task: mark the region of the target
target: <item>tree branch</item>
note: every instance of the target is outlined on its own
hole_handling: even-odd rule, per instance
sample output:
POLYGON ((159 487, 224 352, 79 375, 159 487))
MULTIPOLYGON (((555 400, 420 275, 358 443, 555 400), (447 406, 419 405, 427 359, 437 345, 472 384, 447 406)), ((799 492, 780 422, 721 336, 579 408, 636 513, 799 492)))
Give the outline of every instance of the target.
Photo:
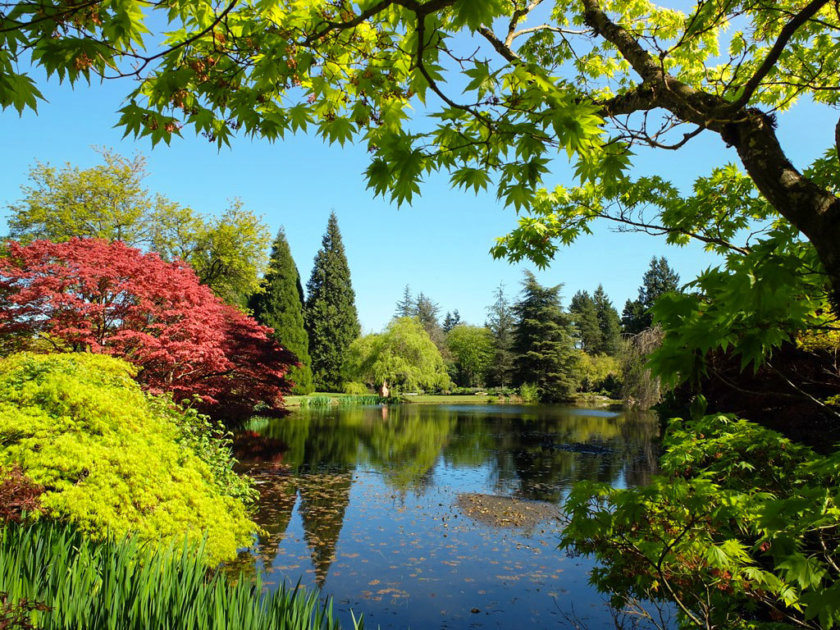
POLYGON ((813 0, 807 6, 790 20, 782 29, 776 41, 759 67, 746 83, 740 97, 726 106, 725 111, 734 112, 747 104, 762 80, 769 72, 778 60, 794 33, 825 6, 830 0, 813 0))

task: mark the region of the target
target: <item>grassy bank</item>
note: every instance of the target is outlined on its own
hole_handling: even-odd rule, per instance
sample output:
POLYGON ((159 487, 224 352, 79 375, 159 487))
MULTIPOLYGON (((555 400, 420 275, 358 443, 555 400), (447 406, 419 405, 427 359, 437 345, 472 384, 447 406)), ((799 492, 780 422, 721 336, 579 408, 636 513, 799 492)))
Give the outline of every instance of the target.
MULTIPOLYGON (((375 395, 366 396, 352 395, 340 393, 323 393, 319 392, 305 396, 289 396, 285 398, 286 406, 290 408, 324 408, 334 406, 347 406, 381 404, 385 402, 389 404, 401 403, 408 404, 475 404, 479 405, 494 404, 521 404, 525 401, 521 397, 514 395, 503 396, 488 393, 468 394, 410 394, 402 395, 397 398, 384 399, 375 395)), ((615 399, 600 395, 581 393, 567 403, 573 405, 603 407, 621 407, 623 403, 620 399, 615 399)))

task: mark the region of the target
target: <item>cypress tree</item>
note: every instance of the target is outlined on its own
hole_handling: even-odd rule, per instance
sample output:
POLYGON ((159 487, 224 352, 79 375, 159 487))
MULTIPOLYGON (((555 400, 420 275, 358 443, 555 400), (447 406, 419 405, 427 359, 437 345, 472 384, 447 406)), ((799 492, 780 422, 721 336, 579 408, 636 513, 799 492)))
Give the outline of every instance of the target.
POLYGON ((567 399, 576 391, 578 385, 577 372, 577 358, 573 337, 574 328, 570 316, 561 309, 559 292, 562 285, 542 287, 531 272, 526 271, 521 300, 512 308, 518 320, 515 328, 513 349, 516 355, 514 366, 515 384, 531 383, 536 385, 541 401, 552 402, 567 399))
POLYGON ((304 323, 303 303, 304 297, 299 273, 292 257, 285 233, 281 226, 272 245, 268 270, 262 282, 262 291, 252 296, 249 304, 258 322, 274 329, 274 337, 281 345, 294 353, 301 365, 290 370, 288 378, 295 383, 293 392, 297 394, 307 394, 313 391, 311 364, 308 335, 304 323))
POLYGON ((309 348, 312 361, 312 370, 315 387, 322 391, 337 391, 342 385, 342 367, 349 345, 360 335, 360 326, 355 305, 355 295, 351 285, 349 269, 335 213, 330 215, 326 232, 322 240, 322 246, 315 258, 312 274, 307 284, 306 326, 309 337, 309 348))

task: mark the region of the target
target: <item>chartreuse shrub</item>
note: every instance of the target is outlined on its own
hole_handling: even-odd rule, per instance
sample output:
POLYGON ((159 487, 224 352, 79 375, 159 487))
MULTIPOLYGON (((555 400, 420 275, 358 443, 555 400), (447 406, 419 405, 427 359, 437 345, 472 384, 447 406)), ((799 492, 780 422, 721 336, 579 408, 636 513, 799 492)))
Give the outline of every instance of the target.
POLYGON ((133 379, 136 368, 119 359, 86 353, 43 355, 23 353, 0 360, 0 468, 19 467, 28 478, 45 489, 39 500, 47 517, 71 522, 82 532, 93 539, 120 538, 129 534, 141 541, 206 540, 206 562, 212 564, 235 555, 237 548, 248 544, 256 527, 248 517, 244 499, 250 497, 250 486, 232 473, 230 452, 213 438, 202 417, 144 393, 133 379))
POLYGON ((14 612, 38 628, 100 630, 170 629, 209 630, 293 630, 337 628, 329 602, 321 605, 316 594, 292 588, 263 594, 261 581, 241 580, 232 583, 221 571, 209 573, 201 560, 202 552, 189 545, 151 545, 139 542, 136 538, 114 540, 92 541, 68 525, 42 521, 31 525, 7 524, 0 532, 0 591, 12 602, 26 602, 14 607, 14 612))
POLYGON ((592 581, 601 590, 612 595, 614 605, 622 606, 643 600, 676 603, 682 626, 713 628, 830 628, 840 626, 840 453, 823 457, 758 425, 726 415, 716 415, 689 422, 671 421, 661 473, 649 486, 626 490, 613 489, 604 484, 578 483, 565 506, 571 518, 564 534, 563 547, 597 555, 602 565, 592 573, 592 581))

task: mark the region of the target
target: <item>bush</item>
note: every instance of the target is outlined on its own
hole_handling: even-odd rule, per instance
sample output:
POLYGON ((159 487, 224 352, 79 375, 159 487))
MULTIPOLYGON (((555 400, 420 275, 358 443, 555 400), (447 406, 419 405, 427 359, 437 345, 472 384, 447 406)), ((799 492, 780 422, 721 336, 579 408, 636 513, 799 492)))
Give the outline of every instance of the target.
POLYGON ((528 403, 534 403, 539 402, 540 398, 539 392, 539 388, 537 385, 530 383, 523 383, 519 389, 519 394, 523 402, 528 403))
POLYGON ((362 383, 358 382, 346 382, 343 387, 344 393, 349 395, 364 396, 368 395, 371 393, 368 387, 362 383))
MULTIPOLYGON (((177 629, 298 630, 338 628, 332 619, 331 604, 321 605, 316 592, 282 589, 265 594, 261 582, 242 579, 231 581, 221 572, 208 573, 197 552, 190 545, 158 547, 127 539, 98 542, 87 540, 71 527, 49 523, 38 523, 32 526, 8 525, 0 533, 0 592, 7 594, 7 616, 24 628, 30 619, 37 628, 74 630, 80 628, 91 630, 177 629)), ((4 614, 4 602, 0 599, 0 615, 4 614)))
POLYGON ((840 480, 840 452, 824 457, 755 424, 723 414, 690 422, 672 421, 665 444, 667 451, 662 460, 663 476, 657 476, 649 486, 628 490, 614 489, 605 484, 577 483, 565 508, 572 518, 565 530, 562 546, 597 555, 602 565, 592 572, 592 580, 599 589, 610 594, 616 607, 641 600, 676 602, 683 626, 743 629, 795 627, 828 628, 840 625, 840 506, 837 491, 840 480))
POLYGON ((134 534, 141 540, 207 539, 207 563, 233 557, 237 548, 248 544, 256 527, 249 519, 243 499, 251 493, 247 483, 234 477, 229 453, 201 426, 206 420, 192 412, 180 410, 168 401, 145 394, 133 379, 135 368, 126 362, 108 356, 83 353, 44 355, 21 353, 0 361, 0 462, 0 468, 19 467, 28 478, 45 489, 39 500, 48 517, 74 522, 82 532, 96 539, 134 534))
POLYGON ((604 392, 608 395, 620 395, 621 387, 621 362, 615 357, 603 354, 591 355, 581 352, 579 361, 580 381, 580 391, 590 393, 604 392))

